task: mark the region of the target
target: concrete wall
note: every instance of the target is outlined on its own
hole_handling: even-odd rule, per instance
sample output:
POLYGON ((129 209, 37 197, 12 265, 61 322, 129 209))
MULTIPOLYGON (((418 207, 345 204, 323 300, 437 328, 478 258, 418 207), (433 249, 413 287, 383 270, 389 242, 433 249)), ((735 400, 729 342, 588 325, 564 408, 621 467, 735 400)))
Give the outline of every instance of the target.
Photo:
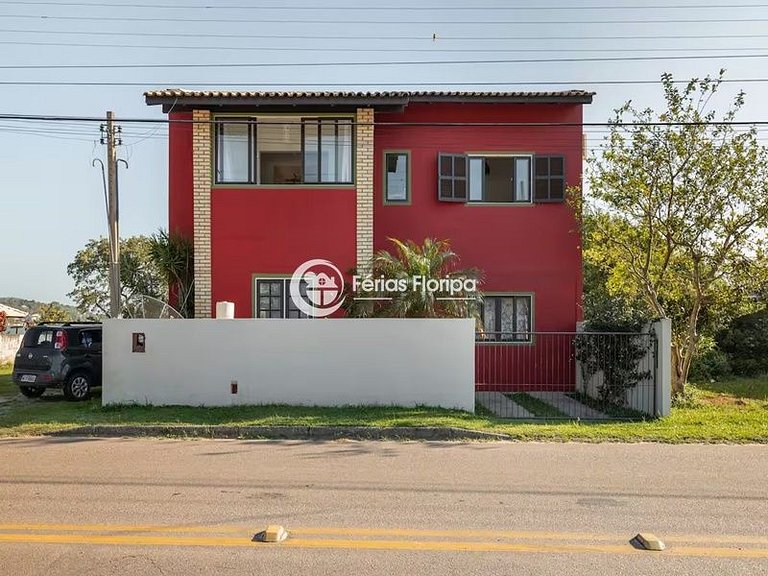
POLYGON ((23 338, 23 334, 12 334, 0 333, 0 365, 14 362, 16 353, 21 344, 23 338))
POLYGON ((268 320, 239 319, 233 320, 157 320, 106 320, 103 335, 104 367, 103 404, 134 403, 160 405, 196 405, 216 406, 276 403, 331 406, 366 404, 411 406, 426 405, 474 411, 474 320, 382 319, 268 320), (144 333, 145 353, 132 353, 132 333, 144 333), (231 394, 231 381, 238 381, 238 394, 231 394))
MULTIPOLYGON (((668 416, 671 408, 671 320, 664 318, 644 326, 641 333, 654 334, 657 340, 657 347, 649 349, 647 353, 638 363, 638 369, 642 371, 650 370, 651 374, 649 378, 641 380, 637 385, 626 392, 625 406, 634 410, 653 416, 668 416)), ((581 363, 576 361, 576 389, 594 398, 598 398, 599 389, 602 384, 603 375, 602 370, 593 375, 585 381, 582 371, 581 363)), ((579 331, 584 327, 580 322, 579 331)))

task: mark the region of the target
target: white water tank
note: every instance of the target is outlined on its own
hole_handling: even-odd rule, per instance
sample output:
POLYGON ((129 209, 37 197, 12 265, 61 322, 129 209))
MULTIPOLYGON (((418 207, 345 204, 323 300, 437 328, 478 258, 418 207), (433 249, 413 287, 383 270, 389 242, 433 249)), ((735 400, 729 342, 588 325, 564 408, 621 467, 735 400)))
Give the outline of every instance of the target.
POLYGON ((233 302, 221 301, 216 303, 216 319, 234 319, 235 315, 235 306, 233 302))

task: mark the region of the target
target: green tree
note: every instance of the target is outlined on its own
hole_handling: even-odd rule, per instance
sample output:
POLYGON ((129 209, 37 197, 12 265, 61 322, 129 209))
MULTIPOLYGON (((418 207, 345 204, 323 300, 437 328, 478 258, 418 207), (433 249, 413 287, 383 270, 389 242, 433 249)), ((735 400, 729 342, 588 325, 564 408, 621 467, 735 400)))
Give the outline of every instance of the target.
POLYGON ((587 177, 591 198, 585 211, 594 220, 584 258, 601 264, 608 273, 607 285, 613 293, 641 297, 652 316, 673 318, 673 393, 682 393, 700 341, 702 324, 721 324, 751 305, 751 298, 765 274, 764 232, 768 223, 768 152, 759 144, 755 127, 744 129, 732 124, 744 102, 744 93, 739 93, 721 118, 709 106, 710 100, 721 86, 723 70, 717 78, 694 79, 679 88, 668 73, 661 78, 667 108, 659 114, 650 109, 639 110, 629 102, 617 110, 602 150, 590 159, 587 177))
POLYGON ((469 298, 464 300, 454 299, 441 299, 450 296, 444 291, 432 292, 415 288, 413 280, 416 276, 434 280, 453 278, 480 279, 480 272, 475 269, 457 270, 458 256, 450 249, 449 241, 426 238, 421 246, 411 241, 403 241, 389 238, 395 248, 394 254, 384 250, 376 252, 366 268, 373 279, 401 280, 407 290, 394 290, 378 289, 348 294, 344 301, 348 315, 354 317, 456 318, 477 316, 479 309, 474 295, 461 291, 450 295, 456 298, 469 298), (369 299, 354 299, 354 296, 361 296, 369 299))
MULTIPOLYGON (((68 265, 67 270, 75 285, 74 290, 67 295, 76 303, 80 312, 91 317, 108 317, 109 307, 109 247, 107 238, 91 239, 83 249, 77 252, 73 261, 68 265)), ((120 240, 120 271, 122 312, 124 316, 130 317, 135 315, 140 305, 140 297, 144 295, 163 299, 167 291, 167 284, 165 276, 155 263, 150 254, 150 239, 145 236, 134 236, 120 240)))
POLYGON ((171 234, 162 229, 149 238, 150 255, 156 266, 164 276, 169 289, 169 297, 182 315, 187 318, 192 318, 194 314, 194 278, 193 249, 192 242, 186 237, 176 234, 171 234))
POLYGON ((38 310, 39 322, 67 322, 72 321, 71 315, 61 306, 57 302, 53 302, 44 305, 38 310))

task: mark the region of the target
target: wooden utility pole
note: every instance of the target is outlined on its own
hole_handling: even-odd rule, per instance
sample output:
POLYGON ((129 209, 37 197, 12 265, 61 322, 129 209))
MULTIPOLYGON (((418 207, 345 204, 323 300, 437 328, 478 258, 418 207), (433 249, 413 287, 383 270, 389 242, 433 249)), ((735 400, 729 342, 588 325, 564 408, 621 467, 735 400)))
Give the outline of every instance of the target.
POLYGON ((110 258, 109 274, 110 294, 110 318, 117 318, 121 317, 120 284, 120 262, 119 218, 118 201, 117 170, 117 154, 116 147, 119 142, 116 135, 119 130, 114 124, 114 115, 113 111, 108 111, 106 128, 107 164, 108 211, 110 258))

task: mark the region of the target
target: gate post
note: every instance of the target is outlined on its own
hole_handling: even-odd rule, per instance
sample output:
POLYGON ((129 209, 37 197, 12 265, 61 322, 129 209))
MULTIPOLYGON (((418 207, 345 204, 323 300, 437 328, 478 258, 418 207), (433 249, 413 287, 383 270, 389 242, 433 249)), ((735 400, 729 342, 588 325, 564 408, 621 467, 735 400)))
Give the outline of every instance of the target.
POLYGON ((655 410, 656 416, 662 417, 669 416, 671 409, 671 346, 672 342, 671 333, 671 319, 667 318, 660 318, 651 325, 657 339, 656 368, 655 397, 655 410))

